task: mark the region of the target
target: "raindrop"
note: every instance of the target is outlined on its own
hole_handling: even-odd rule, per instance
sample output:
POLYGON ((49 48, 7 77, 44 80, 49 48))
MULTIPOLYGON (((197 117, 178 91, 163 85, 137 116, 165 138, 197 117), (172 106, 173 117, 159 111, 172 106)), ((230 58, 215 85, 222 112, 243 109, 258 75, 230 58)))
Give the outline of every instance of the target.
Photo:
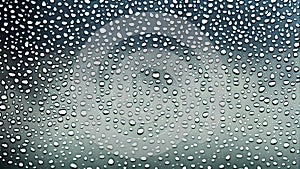
POLYGON ((63 116, 67 114, 67 110, 65 109, 61 109, 58 111, 59 115, 62 115, 63 116))

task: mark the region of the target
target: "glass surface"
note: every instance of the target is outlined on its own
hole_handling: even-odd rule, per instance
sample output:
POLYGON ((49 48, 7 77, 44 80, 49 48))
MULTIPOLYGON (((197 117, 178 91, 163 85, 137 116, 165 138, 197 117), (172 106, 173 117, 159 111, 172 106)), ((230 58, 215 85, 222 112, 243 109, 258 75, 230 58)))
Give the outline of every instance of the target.
POLYGON ((299 169, 300 151, 299 118, 300 114, 299 83, 300 0, 243 1, 236 0, 185 1, 135 1, 81 0, 67 1, 1 0, 0 9, 0 168, 87 168, 236 168, 241 169, 286 168, 299 169))

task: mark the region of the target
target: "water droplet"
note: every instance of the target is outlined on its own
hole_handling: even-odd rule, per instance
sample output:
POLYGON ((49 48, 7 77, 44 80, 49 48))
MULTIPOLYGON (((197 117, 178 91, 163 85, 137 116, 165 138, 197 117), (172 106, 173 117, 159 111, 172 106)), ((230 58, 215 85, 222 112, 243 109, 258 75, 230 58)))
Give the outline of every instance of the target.
POLYGON ((78 168, 77 164, 73 163, 71 163, 70 166, 72 168, 78 168))
POLYGON ((277 142, 278 142, 276 138, 273 138, 272 137, 271 142, 272 145, 277 144, 277 142))
POLYGON ((109 166, 110 165, 113 165, 114 163, 114 159, 110 158, 108 161, 109 166))
POLYGON ((67 114, 67 110, 65 109, 60 109, 58 112, 59 114, 63 116, 67 114))
POLYGON ((142 135, 144 132, 144 130, 145 129, 141 128, 137 130, 137 134, 139 135, 142 135))

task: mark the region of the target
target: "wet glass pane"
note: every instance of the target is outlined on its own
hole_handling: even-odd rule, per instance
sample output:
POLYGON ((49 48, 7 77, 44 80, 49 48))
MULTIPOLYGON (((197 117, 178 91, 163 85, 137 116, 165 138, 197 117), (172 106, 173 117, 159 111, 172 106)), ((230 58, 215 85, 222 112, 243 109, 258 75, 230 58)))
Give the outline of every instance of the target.
POLYGON ((299 168, 300 141, 299 128, 300 105, 299 92, 300 75, 299 70, 300 0, 248 0, 171 1, 163 0, 137 1, 79 0, 69 1, 1 0, 0 6, 0 168, 16 169, 21 168, 149 168, 231 168, 241 169, 288 168, 294 169, 299 168))

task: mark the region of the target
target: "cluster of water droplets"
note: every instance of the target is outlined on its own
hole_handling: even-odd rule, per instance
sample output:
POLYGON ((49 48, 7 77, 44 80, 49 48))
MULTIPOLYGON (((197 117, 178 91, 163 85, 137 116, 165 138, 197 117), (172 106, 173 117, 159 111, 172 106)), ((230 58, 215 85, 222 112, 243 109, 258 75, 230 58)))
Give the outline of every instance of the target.
POLYGON ((152 156, 163 153, 176 146, 185 137, 190 135, 198 139, 199 143, 204 142, 206 138, 216 127, 220 114, 220 102, 225 100, 223 76, 225 75, 221 68, 219 56, 204 34, 187 21, 167 14, 149 13, 138 13, 134 15, 125 15, 105 25, 89 39, 87 43, 80 52, 77 62, 74 82, 74 86, 83 86, 76 97, 78 102, 85 102, 76 110, 80 112, 91 112, 83 115, 99 115, 100 126, 94 126, 92 133, 96 139, 101 135, 105 136, 105 140, 96 140, 110 151, 130 157, 152 156), (174 29, 175 34, 170 33, 168 29, 174 29), (191 128, 196 132, 188 133, 191 128), (207 86, 208 82, 212 84, 207 86))
POLYGON ((298 0, 242 1, 223 0, 188 3, 181 1, 95 1, 89 0, 69 2, 55 1, 14 0, 0 2, 0 108, 0 168, 173 168, 297 168, 299 164, 299 76, 299 4, 298 0))

